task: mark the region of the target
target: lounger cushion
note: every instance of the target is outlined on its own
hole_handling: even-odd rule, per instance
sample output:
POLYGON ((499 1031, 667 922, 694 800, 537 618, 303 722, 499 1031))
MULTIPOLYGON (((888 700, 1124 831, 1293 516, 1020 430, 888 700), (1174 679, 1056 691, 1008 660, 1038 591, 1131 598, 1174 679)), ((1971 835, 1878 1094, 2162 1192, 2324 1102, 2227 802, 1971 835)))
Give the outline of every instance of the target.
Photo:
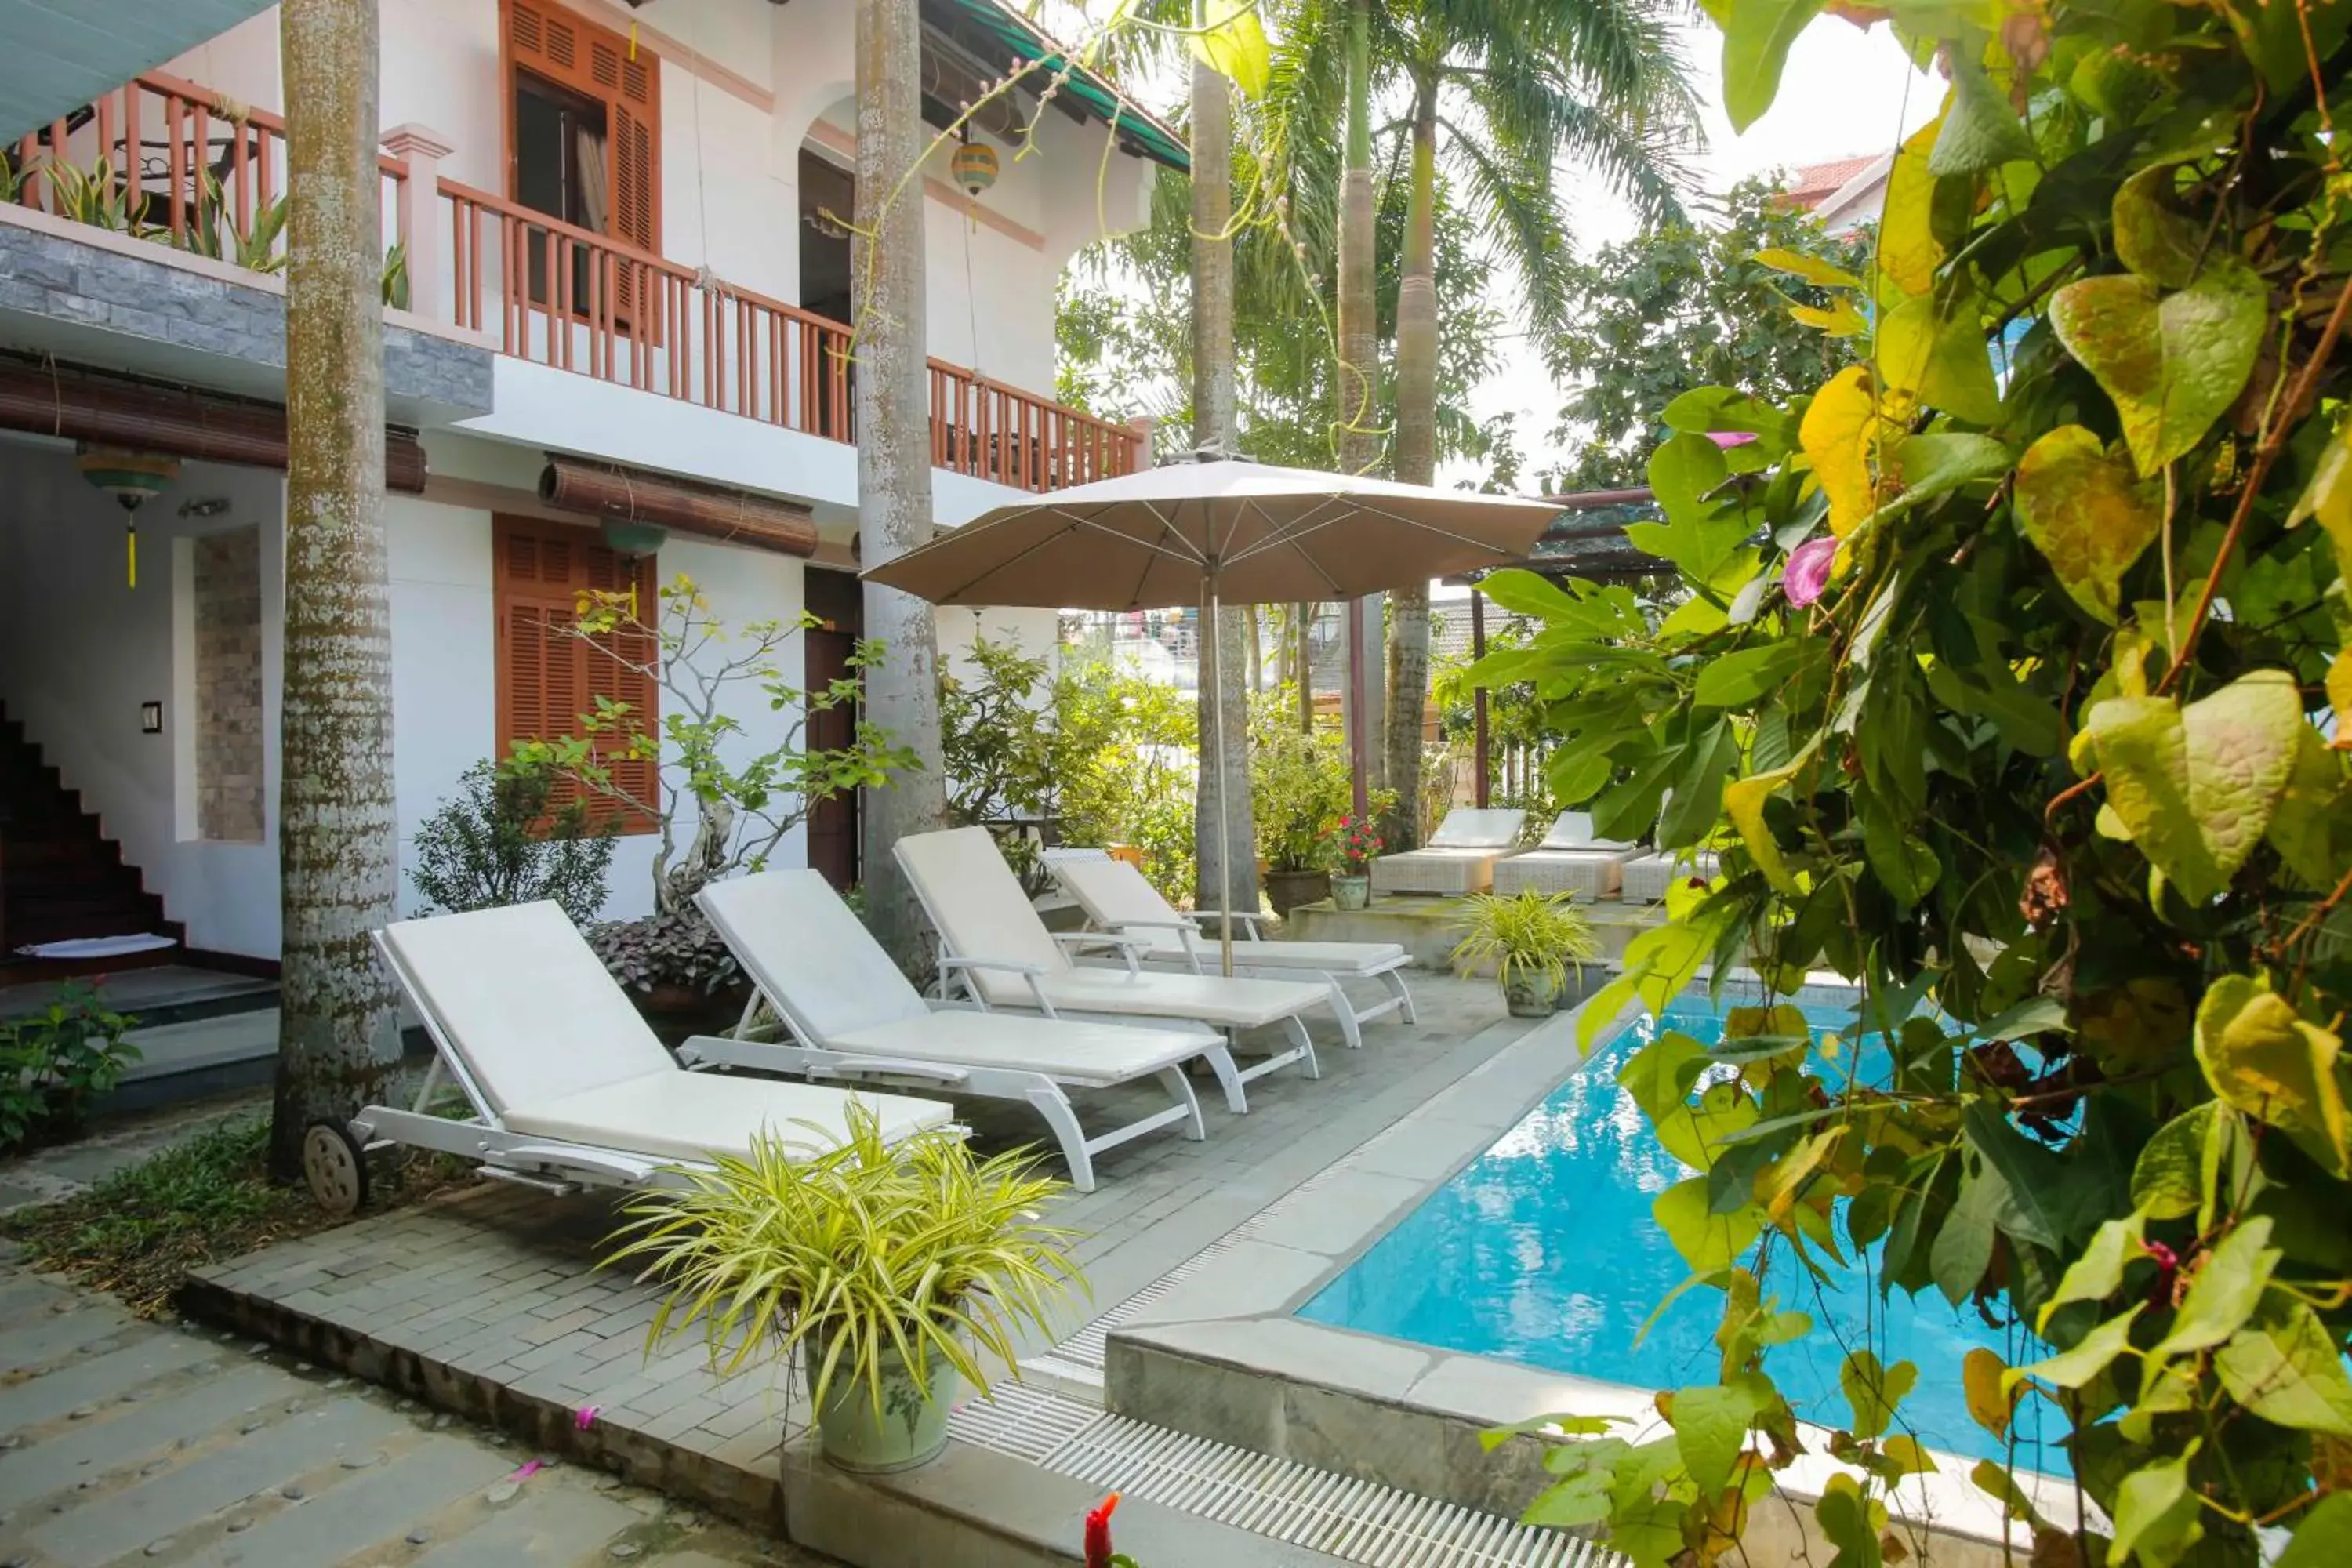
POLYGON ((931 1064, 1034 1072, 1061 1080, 1108 1084, 1134 1079, 1199 1056, 1217 1037, 1073 1021, 1051 1021, 1037 1016, 943 1010, 920 1020, 898 1021, 835 1038, 825 1044, 845 1053, 902 1058, 931 1064))
POLYGON ((1429 837, 1429 848, 1480 847, 1507 847, 1517 840, 1525 817, 1524 810, 1459 808, 1450 811, 1435 833, 1429 837))
POLYGON ((1198 1019, 1223 1027, 1255 1027, 1328 1003, 1323 986, 1297 982, 1195 975, 1152 971, 1132 975, 1123 968, 1082 968, 1049 977, 1043 983, 1046 995, 1058 1011, 1198 1019))
MULTIPOLYGON (((1235 943, 1233 951, 1235 967, 1254 969, 1296 969, 1339 974, 1375 974, 1405 961, 1408 955, 1402 944, 1381 942, 1348 942, 1265 941, 1235 943)), ((1201 943, 1204 956, 1215 962, 1218 944, 1212 940, 1201 943)))
POLYGON ((782 1008, 796 1034, 812 1043, 829 1044, 845 1034, 897 1021, 924 1019, 929 1011, 914 987, 819 872, 808 869, 782 869, 743 876, 708 885, 697 894, 697 901, 740 963, 773 1005, 782 1008))
MULTIPOLYGON (((950 952, 957 955, 1037 965, 1050 972, 1067 970, 1069 962, 1043 923, 985 827, 970 827, 904 837, 894 847, 894 853, 950 952)), ((1020 1005, 1029 994, 1024 977, 1003 972, 979 971, 972 976, 982 994, 992 1005, 1020 1005)))
POLYGON ((571 1094, 661 1072, 683 1077, 671 1057, 562 909, 551 900, 394 923, 381 933, 407 979, 413 1001, 430 1017, 496 1111, 551 1102, 571 1094))
POLYGON ((1564 811, 1557 816, 1538 848, 1544 851, 1593 849, 1633 851, 1639 847, 1631 841, 1594 838, 1591 814, 1578 811, 1564 811))
MULTIPOLYGON (((754 1135, 764 1129, 790 1143, 813 1149, 828 1145, 845 1134, 849 1091, 732 1076, 690 1073, 670 1066, 660 1071, 509 1110, 505 1119, 510 1130, 533 1136, 681 1161, 705 1162, 714 1153, 748 1157, 754 1135)), ((943 1103, 895 1095, 859 1092, 853 1097, 878 1118, 882 1137, 892 1142, 950 1120, 950 1108, 943 1103)))

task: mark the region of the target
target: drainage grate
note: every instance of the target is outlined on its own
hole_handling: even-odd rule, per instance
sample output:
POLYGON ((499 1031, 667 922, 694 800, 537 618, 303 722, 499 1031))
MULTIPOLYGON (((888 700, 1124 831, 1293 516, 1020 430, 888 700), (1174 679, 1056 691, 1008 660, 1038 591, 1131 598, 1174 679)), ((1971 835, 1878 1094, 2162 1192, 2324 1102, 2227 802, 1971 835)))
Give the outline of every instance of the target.
POLYGON ((1036 1464, 1080 1436, 1086 1428, 1106 1418, 1096 1407, 1010 1382, 999 1384, 988 1397, 969 1399, 950 1411, 948 1425, 952 1436, 1036 1464))
POLYGON ((1499 1517, 1117 1416, 1104 1416, 1042 1460, 1044 1468, 1120 1492, 1372 1568, 1631 1568, 1625 1560, 1578 1537, 1530 1528, 1499 1517))

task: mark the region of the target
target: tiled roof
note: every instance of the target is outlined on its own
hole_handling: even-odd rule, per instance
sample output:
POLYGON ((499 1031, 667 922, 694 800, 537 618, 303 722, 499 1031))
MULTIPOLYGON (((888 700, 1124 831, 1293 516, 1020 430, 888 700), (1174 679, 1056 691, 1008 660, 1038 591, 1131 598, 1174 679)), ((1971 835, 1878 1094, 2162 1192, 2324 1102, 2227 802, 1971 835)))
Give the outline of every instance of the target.
POLYGON ((1867 154, 1802 166, 1791 171, 1782 189, 1786 198, 1801 208, 1809 210, 1816 206, 1876 162, 1878 154, 1867 154))

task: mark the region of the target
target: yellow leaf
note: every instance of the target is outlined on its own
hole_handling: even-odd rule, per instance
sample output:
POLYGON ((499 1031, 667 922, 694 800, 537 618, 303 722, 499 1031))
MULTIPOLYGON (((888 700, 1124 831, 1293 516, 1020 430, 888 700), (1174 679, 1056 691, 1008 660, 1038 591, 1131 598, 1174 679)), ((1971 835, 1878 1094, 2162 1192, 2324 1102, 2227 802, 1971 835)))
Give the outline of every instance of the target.
POLYGON ((1843 541, 1877 507, 1872 460, 1881 422, 1879 402, 1867 367, 1854 364, 1844 369, 1816 393, 1800 426, 1800 440, 1829 502, 1832 532, 1843 541))
POLYGON ((1996 1436, 2005 1436, 2015 1402, 2013 1394, 2003 1392, 2003 1377, 2008 1369, 2000 1355, 1980 1345, 1969 1351, 1963 1361, 1963 1387, 1967 1407, 1973 1419, 1996 1436))
POLYGON ((1848 1129, 1839 1125, 1806 1140, 1777 1162, 1758 1173, 1753 1184, 1753 1194, 1775 1224, 1785 1225, 1801 1190, 1848 1129))
POLYGON ((1907 295, 1926 293, 1946 252, 1931 231, 1931 210, 1936 177, 1928 168, 1929 156, 1942 131, 1942 113, 1905 142, 1890 170, 1880 225, 1879 260, 1882 272, 1907 295))
POLYGON ((1840 288, 1860 288, 1862 280, 1853 274, 1817 256, 1781 247, 1768 247, 1755 253, 1753 259, 1769 268, 1795 276, 1820 286, 1840 288))
POLYGON ((1205 30, 1190 37, 1192 50, 1219 73, 1228 78, 1246 99, 1262 97, 1270 78, 1271 50, 1255 0, 1208 0, 1205 30))
POLYGON ((2121 578, 2161 531, 2164 521, 2161 488, 2139 479, 2127 455, 2109 455, 2091 430, 2070 424, 2045 433, 2026 453, 2016 468, 2016 507, 2027 536, 2051 563, 2071 597, 2106 625, 2116 623, 2121 578))
POLYGON ((2197 1053, 2210 1085, 2225 1103, 2282 1129, 2321 1164, 2340 1174, 2352 1163, 2352 1144, 2347 1144, 2347 1112, 2336 1068, 2342 1044, 2336 1035, 2300 1017, 2292 1004, 2244 975, 2225 975, 2208 990, 2197 1017, 2197 1053))
POLYGON ((1792 780, 1811 757, 1813 745, 1810 744, 1784 767, 1735 781, 1724 787, 1723 808, 1741 833, 1749 852, 1769 881, 1782 892, 1795 894, 1803 890, 1794 874, 1790 870, 1764 819, 1764 804, 1769 797, 1792 780))
POLYGON ((2326 677, 2326 688, 2330 706, 2339 717, 2339 722, 2352 721, 2352 650, 2338 651, 2331 662, 2326 677))
POLYGON ((1851 298, 1840 294, 1827 309, 1796 304, 1789 306, 1789 314, 1799 323, 1815 328, 1835 337, 1855 336, 1866 331, 1869 324, 1851 298))
POLYGON ((2317 518, 2334 542, 2340 569, 2352 574, 2352 420, 2347 420, 2322 452, 2306 489, 2290 513, 2287 525, 2294 528, 2307 519, 2317 518))

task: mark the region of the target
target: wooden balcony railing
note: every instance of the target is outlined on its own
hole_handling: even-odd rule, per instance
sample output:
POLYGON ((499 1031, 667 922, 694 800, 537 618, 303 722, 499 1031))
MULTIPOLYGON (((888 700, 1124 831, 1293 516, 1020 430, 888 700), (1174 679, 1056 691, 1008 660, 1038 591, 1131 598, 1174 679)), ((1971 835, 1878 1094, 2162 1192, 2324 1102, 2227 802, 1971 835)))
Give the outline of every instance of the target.
MULTIPOLYGON (((855 342, 845 325, 438 175, 437 160, 450 150, 412 125, 386 137, 405 156, 378 156, 387 249, 384 300, 418 309, 495 337, 505 353, 831 440, 855 443, 855 342), (446 227, 430 204, 449 204, 446 227)), ((285 121, 178 77, 151 71, 19 140, 7 171, 18 204, 268 273, 284 266, 285 121)), ((1098 418, 940 360, 929 361, 933 465, 1024 490, 1045 491, 1130 472, 1138 466, 1145 441, 1135 428, 1098 418)))
MULTIPOLYGON (((495 335, 506 353, 824 438, 855 443, 855 342, 845 325, 443 177, 438 189, 450 205, 456 318, 458 325, 495 335)), ((930 368, 932 460, 939 467, 1034 492, 1134 471, 1139 432, 932 359, 930 368)))
MULTIPOLYGON (((287 174, 284 121, 267 110, 242 106, 208 89, 163 72, 149 72, 19 140, 14 150, 15 199, 23 205, 267 272, 281 268, 284 258, 283 207, 287 174)), ((405 164, 398 158, 378 155, 386 246, 405 245, 405 164)))

